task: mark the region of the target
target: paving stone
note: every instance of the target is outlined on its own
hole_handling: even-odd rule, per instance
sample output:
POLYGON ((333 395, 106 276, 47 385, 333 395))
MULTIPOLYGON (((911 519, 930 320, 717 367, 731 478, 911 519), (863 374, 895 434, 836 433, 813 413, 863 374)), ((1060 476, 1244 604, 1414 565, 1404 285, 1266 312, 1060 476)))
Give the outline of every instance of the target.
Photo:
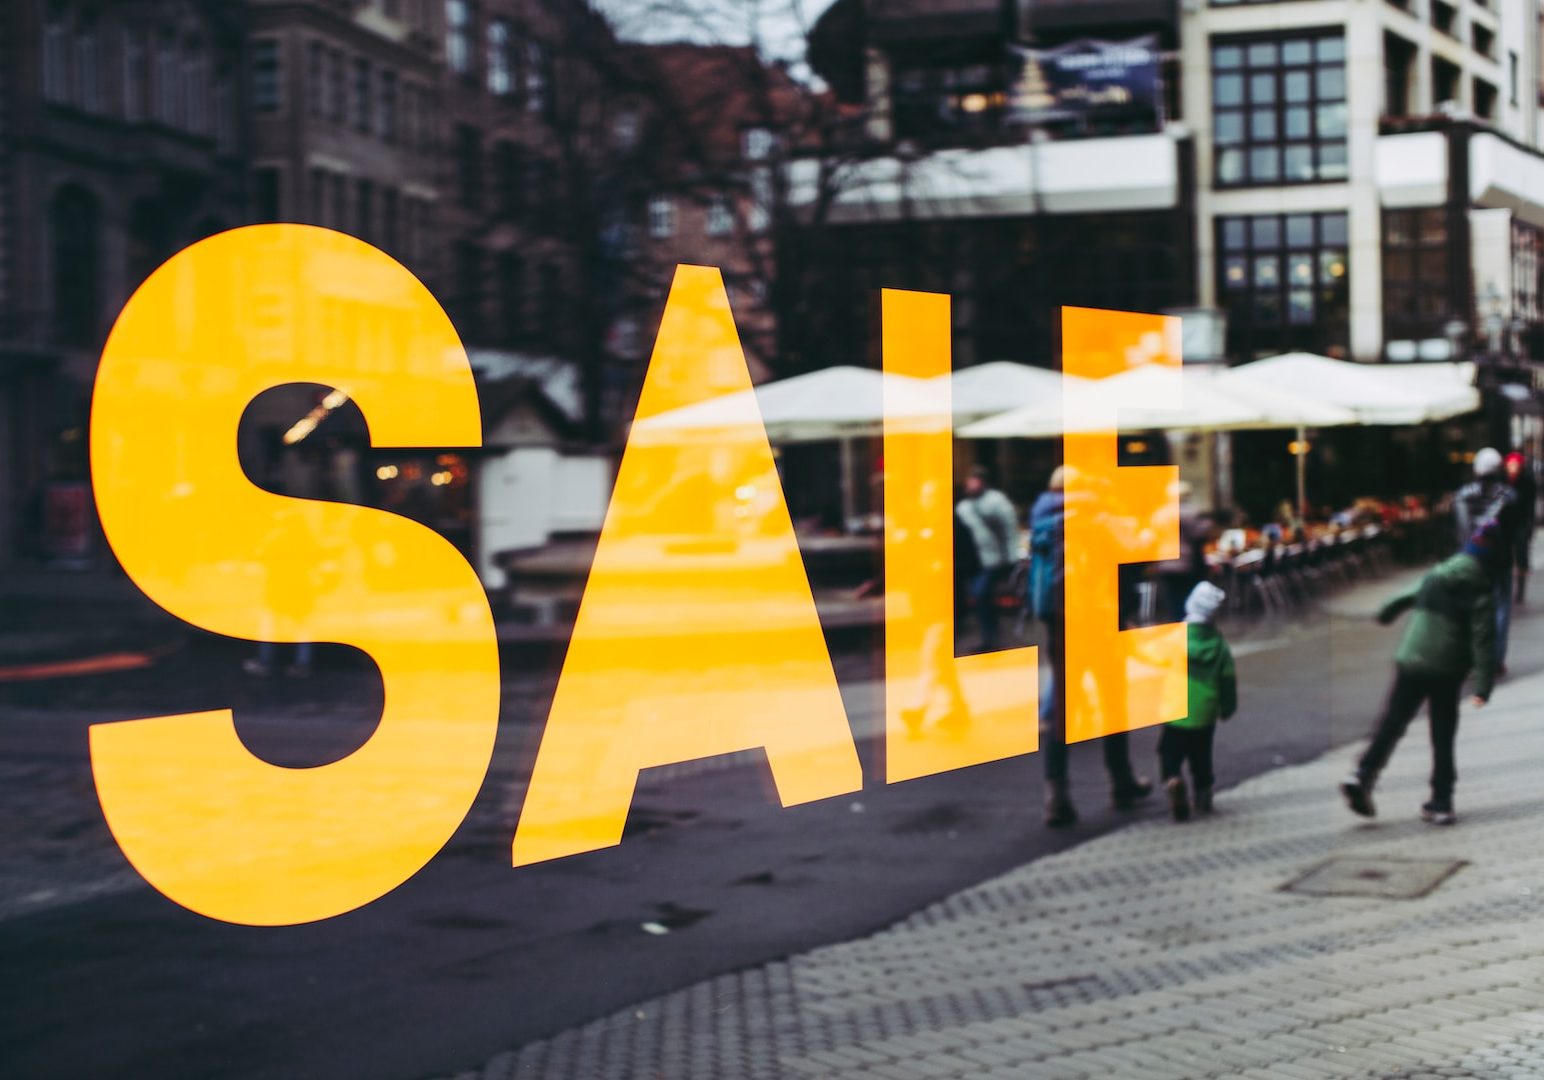
MULTIPOLYGON (((1383 777, 1377 826, 1364 828, 1338 805, 1334 789, 1360 748, 1344 746, 1313 762, 1274 770, 1219 794, 1219 815, 1179 829, 1155 814, 946 898, 880 932, 687 988, 491 1059, 454 1080, 601 1080, 606 1077, 735 1080, 1083 1080, 1200 1080, 1215 1077, 1282 1080, 1544 1077, 1544 847, 1538 841, 1537 788, 1538 762, 1544 761, 1544 673, 1507 680, 1482 719, 1459 733, 1462 820, 1454 829, 1426 829, 1415 819, 1429 762, 1419 727, 1413 729, 1383 777), (1330 858, 1464 860, 1469 864, 1417 900, 1307 897, 1279 889, 1330 858)), ((1514 647, 1544 646, 1527 613, 1514 620, 1514 647)))

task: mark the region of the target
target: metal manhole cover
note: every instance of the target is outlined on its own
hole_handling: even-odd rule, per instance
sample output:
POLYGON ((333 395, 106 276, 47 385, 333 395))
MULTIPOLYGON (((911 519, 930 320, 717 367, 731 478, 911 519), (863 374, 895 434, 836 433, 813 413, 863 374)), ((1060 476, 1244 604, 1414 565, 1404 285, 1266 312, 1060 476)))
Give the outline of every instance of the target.
POLYGON ((1428 894, 1466 864, 1465 860, 1443 859, 1412 859, 1377 856, 1334 857, 1316 866, 1281 887, 1283 891, 1315 896, 1347 896, 1392 899, 1417 899, 1428 894))

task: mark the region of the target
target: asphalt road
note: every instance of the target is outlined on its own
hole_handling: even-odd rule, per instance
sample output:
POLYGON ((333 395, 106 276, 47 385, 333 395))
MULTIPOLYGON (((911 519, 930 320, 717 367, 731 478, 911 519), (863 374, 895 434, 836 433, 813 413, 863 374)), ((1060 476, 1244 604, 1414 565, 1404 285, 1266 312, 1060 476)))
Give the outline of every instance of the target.
MULTIPOLYGON (((778 808, 764 763, 747 756, 643 777, 621 847, 515 871, 507 863, 519 799, 550 692, 551 678, 520 676, 508 688, 494 767, 474 812, 449 847, 413 880, 371 906, 323 923, 282 929, 236 927, 201 919, 144 887, 117 854, 95 803, 84 749, 88 723, 154 711, 234 705, 247 745, 275 762, 301 765, 335 758, 368 737, 380 696, 372 672, 343 661, 312 682, 256 685, 232 675, 230 652, 199 647, 148 671, 6 688, 0 719, 0 1074, 22 1077, 414 1078, 454 1072, 510 1047, 711 975, 874 930, 947 894, 1130 820, 1111 808, 1097 748, 1073 748, 1074 792, 1084 820, 1066 833, 1042 829, 1040 760, 1031 756, 887 787, 878 777, 875 744, 859 740, 869 781, 861 794, 788 809, 778 808)), ((1217 737, 1221 786, 1363 734, 1384 689, 1393 634, 1354 612, 1270 630, 1256 627, 1240 651, 1242 711, 1217 737)), ((837 662, 855 728, 871 729, 879 704, 871 654, 837 662)), ((1133 757, 1151 774, 1155 731, 1133 736, 1133 757)), ((1161 813, 1157 800, 1137 813, 1161 813)))

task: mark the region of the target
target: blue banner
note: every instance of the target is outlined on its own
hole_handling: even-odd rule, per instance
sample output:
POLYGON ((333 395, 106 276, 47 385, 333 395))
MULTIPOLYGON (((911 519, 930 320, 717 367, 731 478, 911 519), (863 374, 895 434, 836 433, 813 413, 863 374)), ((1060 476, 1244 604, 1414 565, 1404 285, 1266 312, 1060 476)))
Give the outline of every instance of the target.
POLYGON ((1010 47, 1019 65, 1009 91, 1009 119, 1014 123, 1039 124, 1056 121, 1097 118, 1106 115, 1161 115, 1160 57, 1156 34, 1119 42, 1082 39, 1051 48, 1010 47))

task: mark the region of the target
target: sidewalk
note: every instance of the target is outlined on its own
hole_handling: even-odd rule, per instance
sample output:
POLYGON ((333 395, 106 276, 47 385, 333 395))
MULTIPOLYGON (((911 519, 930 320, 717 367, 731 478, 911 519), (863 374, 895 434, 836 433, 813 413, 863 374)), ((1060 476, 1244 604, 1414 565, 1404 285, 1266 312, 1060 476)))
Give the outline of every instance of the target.
MULTIPOLYGON (((1458 826, 1442 830, 1417 820, 1430 758, 1422 724, 1413 725, 1377 791, 1381 817, 1367 824, 1346 812, 1334 788, 1361 748, 1360 741, 1219 793, 1217 816, 1176 826, 1159 815, 964 891, 874 935, 708 981, 501 1056, 455 1080, 647 1078, 881 1078, 885 1080, 1119 1077, 1164 1080, 1210 1077, 1309 1078, 1537 1077, 1544 1074, 1544 800, 1538 777, 1544 757, 1544 677, 1527 660, 1544 652, 1544 624, 1534 615, 1514 624, 1513 665, 1530 671, 1503 684, 1486 710, 1466 708, 1459 740, 1458 826)), ((1375 703, 1345 703, 1346 712, 1370 713, 1375 703)), ((1225 727, 1218 738, 1247 737, 1247 731, 1225 727)))

